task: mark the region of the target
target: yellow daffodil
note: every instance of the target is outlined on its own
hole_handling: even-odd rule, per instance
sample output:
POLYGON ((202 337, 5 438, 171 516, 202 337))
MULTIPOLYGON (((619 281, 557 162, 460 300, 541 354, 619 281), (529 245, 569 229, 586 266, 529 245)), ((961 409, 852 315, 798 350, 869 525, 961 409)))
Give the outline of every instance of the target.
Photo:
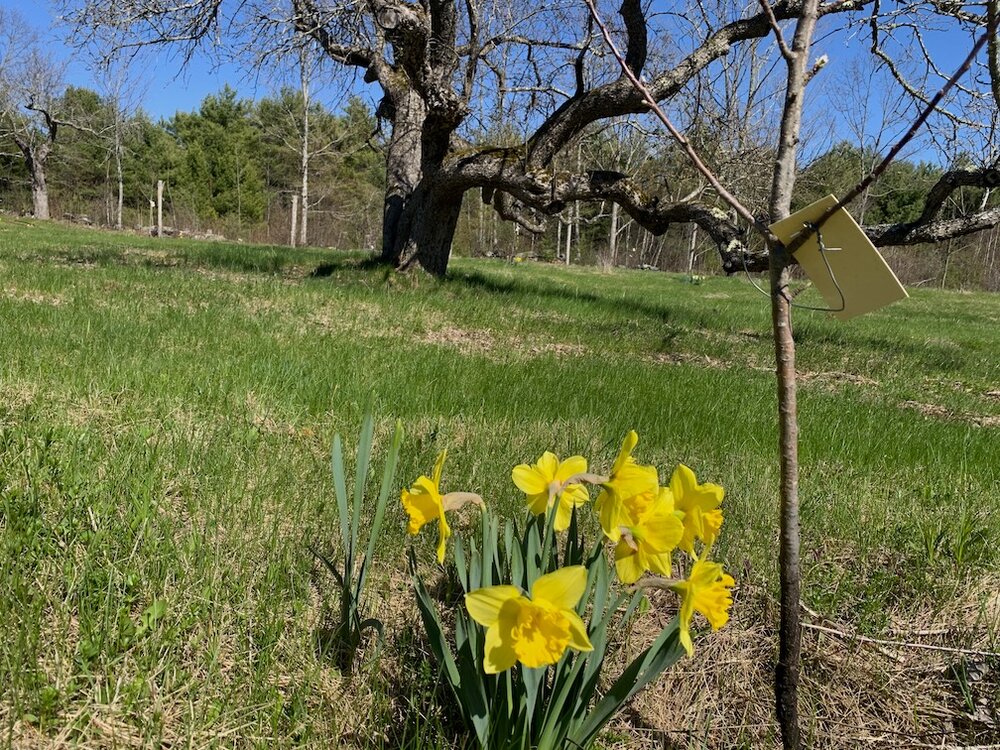
POLYGON ((534 465, 522 464, 515 467, 512 472, 512 480, 519 489, 526 494, 530 510, 536 515, 543 514, 558 499, 558 504, 554 526, 555 531, 565 531, 569 526, 573 507, 586 503, 589 498, 588 490, 584 485, 577 483, 566 484, 568 480, 585 475, 587 471, 587 460, 580 456, 573 456, 561 462, 553 453, 546 451, 534 465))
POLYGON ((698 559, 693 565, 688 580, 672 583, 670 588, 682 596, 679 620, 680 640, 690 657, 693 653, 693 645, 690 633, 690 627, 694 612, 699 612, 707 618, 713 630, 719 630, 729 620, 729 609, 733 602, 730 589, 735 585, 734 579, 724 572, 721 564, 698 559))
POLYGON ((432 477, 422 476, 418 477, 410 488, 402 491, 401 502, 409 517, 408 532, 415 536, 425 524, 437 519, 439 526, 439 538, 437 550, 437 557, 440 564, 444 561, 447 540, 452 533, 448 524, 445 511, 455 510, 470 502, 483 506, 482 499, 474 493, 455 492, 442 495, 440 489, 441 475, 448 451, 444 450, 437 457, 432 477))
POLYGON ((620 539, 615 549, 615 566, 620 580, 625 584, 633 584, 647 571, 667 576, 671 576, 671 557, 684 532, 682 521, 674 511, 672 494, 668 488, 661 488, 655 501, 647 503, 644 496, 637 496, 642 504, 633 499, 624 501, 625 511, 623 518, 637 520, 627 520, 621 531, 620 539))
POLYGON ((470 616, 477 622, 487 628, 484 653, 484 672, 494 674, 507 670, 517 662, 532 668, 546 666, 558 662, 568 647, 584 652, 594 649, 588 638, 585 625, 575 610, 586 589, 587 572, 583 566, 569 566, 540 577, 533 583, 530 600, 517 587, 506 585, 481 588, 466 595, 465 600, 470 616))
POLYGON ((626 511, 624 504, 627 499, 640 498, 643 503, 651 504, 656 498, 659 491, 656 467, 639 465, 631 455, 638 442, 638 434, 634 431, 630 431, 624 440, 610 476, 602 485, 602 490, 595 504, 604 533, 612 542, 617 542, 621 536, 620 528, 623 524, 623 515, 626 511))
POLYGON ((709 483, 698 484, 695 473, 683 463, 676 468, 671 479, 670 487, 673 494, 676 511, 683 513, 684 534, 678 546, 693 556, 695 555, 694 542, 699 539, 706 545, 711 545, 717 537, 723 522, 723 515, 720 507, 725 493, 721 486, 709 483))

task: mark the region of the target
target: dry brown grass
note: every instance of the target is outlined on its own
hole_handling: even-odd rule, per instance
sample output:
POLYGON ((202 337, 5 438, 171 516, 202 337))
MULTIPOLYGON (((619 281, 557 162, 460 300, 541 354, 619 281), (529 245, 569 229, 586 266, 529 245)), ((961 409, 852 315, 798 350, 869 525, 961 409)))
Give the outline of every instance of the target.
MULTIPOLYGON (((965 702, 953 669, 964 657, 957 649, 990 649, 990 635, 1000 624, 1000 599, 997 594, 997 578, 967 587, 947 612, 916 611, 895 618, 894 632, 885 639, 902 645, 891 646, 853 637, 849 628, 827 622, 843 636, 806 628, 803 635, 802 723, 808 747, 835 750, 863 747, 892 748, 959 747, 1000 741, 1000 730, 990 718, 1000 691, 1000 676, 979 657, 967 657, 967 664, 981 663, 978 682, 971 686, 972 709, 965 702), (939 646, 949 650, 923 649, 920 644, 939 646)), ((696 639, 696 654, 668 671, 655 686, 639 696, 615 728, 630 738, 621 747, 678 748, 778 748, 780 744, 772 709, 773 662, 777 651, 777 605, 760 588, 744 586, 737 594, 730 623, 717 633, 707 633, 696 639)), ((660 615, 640 623, 644 642, 671 614, 672 603, 661 596, 653 602, 660 615)))
POLYGON ((581 344, 540 339, 530 339, 516 335, 502 335, 490 329, 475 329, 463 328, 447 323, 436 326, 421 337, 423 343, 453 348, 466 355, 478 355, 497 360, 510 356, 521 357, 532 357, 553 354, 557 356, 581 356, 588 352, 588 348, 581 344))
POLYGON ((20 289, 12 286, 8 286, 0 289, 0 295, 9 299, 19 302, 41 305, 60 306, 66 303, 66 298, 62 295, 51 294, 37 290, 20 289))
POLYGON ((1000 415, 981 415, 960 413, 938 404, 924 403, 911 400, 907 400, 899 403, 900 408, 917 411, 927 418, 963 421, 982 427, 1000 427, 1000 415))

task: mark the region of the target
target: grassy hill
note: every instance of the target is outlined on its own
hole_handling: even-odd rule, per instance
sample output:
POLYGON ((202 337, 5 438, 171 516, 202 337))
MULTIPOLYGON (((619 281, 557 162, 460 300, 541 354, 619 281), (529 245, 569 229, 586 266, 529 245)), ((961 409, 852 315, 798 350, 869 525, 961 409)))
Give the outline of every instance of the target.
MULTIPOLYGON (((581 269, 495 261, 456 261, 446 282, 367 269, 359 256, 334 252, 139 238, 6 218, 0 219, 0 623, 0 739, 16 747, 292 747, 455 747, 456 726, 419 637, 406 575, 404 517, 393 504, 377 573, 387 644, 353 679, 340 675, 318 647, 334 601, 307 545, 331 546, 335 524, 328 456, 335 431, 352 447, 366 400, 376 399, 378 454, 396 417, 406 428, 399 484, 429 471, 438 451, 447 447, 446 487, 476 491, 503 514, 521 513, 522 497, 510 481, 510 468, 549 450, 607 465, 628 429, 639 431, 639 457, 668 471, 679 461, 726 488, 726 528, 715 554, 738 579, 732 622, 642 697, 608 737, 608 747, 769 747, 777 741, 770 713, 770 667, 776 636, 776 426, 768 302, 744 280, 581 269)), ((998 716, 1000 615, 1000 297, 916 289, 911 300, 849 323, 798 310, 803 524, 807 629, 806 731, 813 747, 981 744, 1000 738, 998 716)), ((434 541, 422 535, 415 544, 426 558, 434 541)))

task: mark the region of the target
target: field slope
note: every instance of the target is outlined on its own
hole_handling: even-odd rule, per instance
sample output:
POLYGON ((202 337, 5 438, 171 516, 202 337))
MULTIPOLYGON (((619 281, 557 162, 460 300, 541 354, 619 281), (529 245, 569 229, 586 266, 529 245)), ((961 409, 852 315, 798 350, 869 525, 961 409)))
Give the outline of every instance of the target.
MULTIPOLYGON (((395 417, 406 427, 399 483, 429 471, 439 450, 447 447, 446 485, 478 492, 503 514, 522 512, 510 468, 549 449, 607 466, 629 428, 640 433, 639 457, 668 471, 679 461, 726 488, 726 527, 716 553, 739 582, 732 622, 639 700, 605 740, 608 747, 773 747, 769 672, 775 641, 775 401, 767 301, 742 278, 708 278, 697 284, 676 275, 457 260, 448 281, 390 276, 345 253, 145 239, 0 217, 0 623, 0 742, 19 747, 455 747, 456 725, 419 637, 405 573, 403 517, 393 505, 377 573, 387 644, 353 679, 340 675, 319 646, 334 601, 307 545, 332 546, 335 520, 327 456, 338 430, 352 448, 365 401, 375 398, 380 453, 395 417)), ((806 619, 806 729, 812 747, 914 747, 1000 742, 998 707, 1000 625, 1000 297, 916 289, 908 301, 849 323, 798 310, 806 619)), ((670 599, 654 599, 650 624, 672 616, 670 599)), ((427 559, 434 540, 420 536, 416 548, 427 559)), ((632 648, 651 633, 634 632, 623 647, 632 648)))

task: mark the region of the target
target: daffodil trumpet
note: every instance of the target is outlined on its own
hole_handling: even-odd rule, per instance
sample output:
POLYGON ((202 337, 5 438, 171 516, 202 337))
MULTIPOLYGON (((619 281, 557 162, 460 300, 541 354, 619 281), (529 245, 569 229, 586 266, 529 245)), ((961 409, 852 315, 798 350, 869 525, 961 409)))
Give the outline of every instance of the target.
POLYGON ((690 632, 694 612, 700 612, 708 621, 713 631, 717 631, 728 622, 730 609, 733 603, 731 590, 735 585, 734 579, 725 573, 721 564, 698 558, 693 565, 687 579, 667 579, 651 577, 642 579, 635 584, 635 589, 653 588, 669 590, 681 596, 681 604, 678 617, 679 639, 689 657, 693 654, 693 643, 690 632))

